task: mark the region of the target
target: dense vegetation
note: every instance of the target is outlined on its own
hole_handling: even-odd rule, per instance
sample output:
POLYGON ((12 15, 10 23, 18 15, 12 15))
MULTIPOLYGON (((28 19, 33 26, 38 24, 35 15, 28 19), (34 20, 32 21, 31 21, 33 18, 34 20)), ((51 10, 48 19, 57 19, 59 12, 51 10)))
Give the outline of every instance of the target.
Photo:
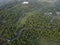
POLYGON ((41 4, 37 5, 39 4, 33 4, 25 5, 19 4, 14 7, 7 9, 1 10, 0 13, 0 45, 60 45, 60 20, 59 16, 52 14, 54 15, 45 15, 44 12, 47 12, 52 11, 54 14, 54 11, 58 11, 56 10, 58 9, 54 10, 56 8, 51 8, 47 7, 41 8, 43 6, 38 6, 41 4))

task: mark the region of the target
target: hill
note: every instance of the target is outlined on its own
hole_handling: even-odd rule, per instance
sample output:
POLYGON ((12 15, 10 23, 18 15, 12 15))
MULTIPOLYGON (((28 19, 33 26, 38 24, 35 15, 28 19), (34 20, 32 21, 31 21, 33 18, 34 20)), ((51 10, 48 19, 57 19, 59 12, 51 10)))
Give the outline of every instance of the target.
POLYGON ((48 12, 55 12, 56 10, 56 8, 51 6, 46 5, 48 6, 41 5, 44 3, 38 3, 36 2, 32 3, 34 2, 29 2, 29 4, 23 4, 21 3, 23 2, 19 3, 15 5, 11 6, 11 8, 7 8, 6 6, 6 9, 4 9, 0 10, 0 45, 60 45, 60 25, 59 21, 60 23, 60 18, 57 17, 60 17, 60 16, 54 15, 55 14, 50 15, 46 15, 43 13, 48 12))

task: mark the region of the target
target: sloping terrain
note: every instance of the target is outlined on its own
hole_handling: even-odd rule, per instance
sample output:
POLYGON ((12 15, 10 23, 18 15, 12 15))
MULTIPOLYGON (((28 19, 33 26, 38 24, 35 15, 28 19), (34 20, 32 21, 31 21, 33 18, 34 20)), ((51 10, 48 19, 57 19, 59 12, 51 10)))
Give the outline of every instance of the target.
POLYGON ((33 11, 35 8, 35 7, 31 5, 27 5, 17 4, 17 5, 11 8, 2 10, 0 12, 0 40, 1 40, 3 44, 7 42, 9 41, 7 40, 10 40, 14 38, 15 36, 16 38, 16 31, 20 30, 19 29, 18 26, 20 25, 16 25, 19 23, 17 22, 20 22, 22 18, 26 15, 26 13, 33 11))
MULTIPOLYGON (((60 16, 52 15, 48 16, 50 15, 46 15, 44 14, 45 10, 42 9, 46 9, 41 5, 36 3, 35 4, 31 3, 26 5, 24 3, 24 5, 20 3, 18 4, 17 5, 10 8, 6 9, 0 11, 0 45, 60 45, 60 19, 58 17, 60 16)), ((52 10, 53 8, 50 10, 46 8, 47 10, 45 11, 52 11, 52 12, 55 10, 52 10)))

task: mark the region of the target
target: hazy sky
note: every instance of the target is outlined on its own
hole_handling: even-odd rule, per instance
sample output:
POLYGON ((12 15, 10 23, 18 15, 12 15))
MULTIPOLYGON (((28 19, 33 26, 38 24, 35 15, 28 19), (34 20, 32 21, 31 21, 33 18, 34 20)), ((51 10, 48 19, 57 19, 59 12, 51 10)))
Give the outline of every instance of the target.
POLYGON ((8 2, 13 0, 0 0, 0 4, 2 2, 8 2))
MULTIPOLYGON (((55 2, 57 0, 38 0, 40 1, 52 2, 55 2)), ((0 0, 0 4, 2 2, 8 2, 13 0, 0 0)), ((37 1, 37 0, 36 0, 36 1, 37 1)))
MULTIPOLYGON (((45 2, 56 2, 56 0, 41 0, 41 1, 45 1, 45 2)), ((40 0, 39 0, 40 1, 40 0)))

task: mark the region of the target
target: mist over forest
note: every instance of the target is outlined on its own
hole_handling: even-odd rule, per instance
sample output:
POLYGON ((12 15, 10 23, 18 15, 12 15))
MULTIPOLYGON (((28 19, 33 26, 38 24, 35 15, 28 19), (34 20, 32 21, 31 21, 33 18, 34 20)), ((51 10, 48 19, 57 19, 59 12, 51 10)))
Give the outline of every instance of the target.
POLYGON ((53 3, 60 4, 57 2, 60 2, 60 0, 0 0, 0 5, 1 5, 13 2, 18 1, 16 2, 21 1, 27 1, 38 2, 44 2, 49 3, 53 3))
POLYGON ((24 1, 27 1, 31 3, 36 4, 37 2, 38 5, 42 5, 44 7, 54 7, 59 8, 60 6, 60 0, 0 0, 0 9, 2 9, 6 7, 12 7, 13 6, 17 4, 17 3, 21 3, 20 4, 24 1), (8 5, 9 6, 7 6, 7 5, 8 5))
MULTIPOLYGON (((47 2, 55 2, 56 0, 36 0, 36 1, 47 1, 47 2)), ((9 2, 9 1, 15 1, 15 0, 0 0, 0 3, 5 1, 5 2, 9 2)), ((21 0, 17 0, 17 1, 21 1, 21 0)), ((27 2, 28 0, 26 0, 27 2)), ((25 1, 25 0, 24 0, 25 1)), ((35 0, 34 0, 35 1, 35 0)))

